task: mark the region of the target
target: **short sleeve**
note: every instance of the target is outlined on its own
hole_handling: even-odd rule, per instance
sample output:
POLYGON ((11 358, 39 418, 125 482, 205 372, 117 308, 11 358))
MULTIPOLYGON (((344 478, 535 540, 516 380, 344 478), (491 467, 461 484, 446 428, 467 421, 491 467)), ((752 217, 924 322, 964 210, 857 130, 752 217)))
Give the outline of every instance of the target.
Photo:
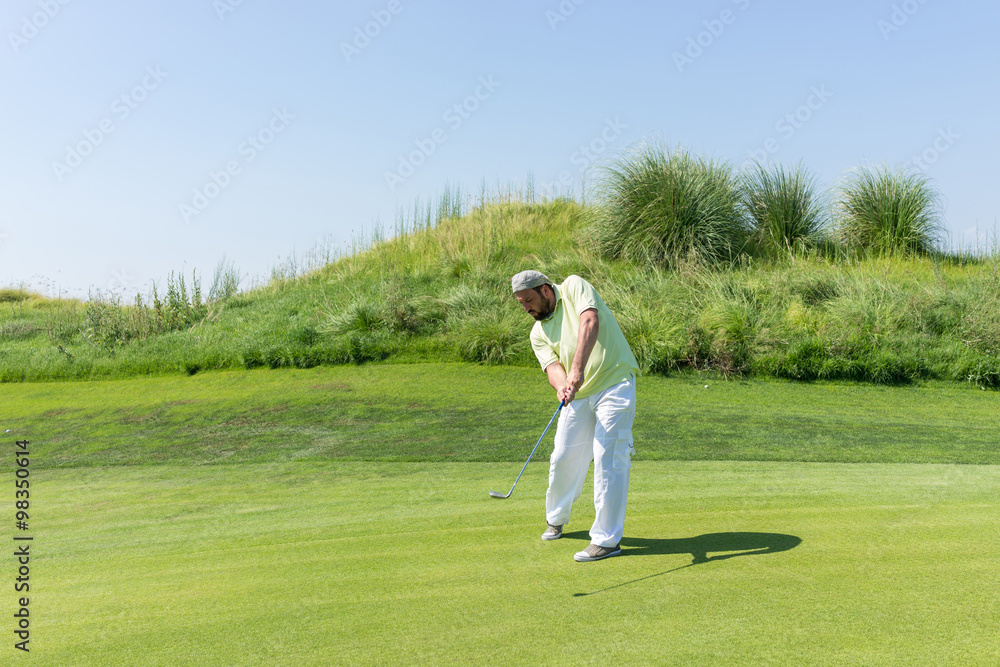
POLYGON ((574 304, 577 316, 581 314, 586 310, 598 308, 598 297, 595 289, 587 281, 576 275, 568 277, 561 287, 565 290, 569 292, 568 297, 569 302, 574 304))
POLYGON ((540 365, 543 370, 553 363, 558 362, 559 358, 549 342, 545 338, 539 326, 536 326, 531 329, 530 340, 532 348, 540 365))

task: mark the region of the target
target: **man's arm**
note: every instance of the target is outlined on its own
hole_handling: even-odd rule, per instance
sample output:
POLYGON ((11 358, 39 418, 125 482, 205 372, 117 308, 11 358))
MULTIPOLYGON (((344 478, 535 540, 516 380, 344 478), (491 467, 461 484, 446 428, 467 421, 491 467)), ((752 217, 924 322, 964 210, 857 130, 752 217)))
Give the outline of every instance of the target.
POLYGON ((586 366, 597 340, 599 331, 599 319, 597 310, 592 308, 585 311, 581 314, 577 345, 570 371, 567 375, 560 364, 549 365, 559 367, 551 373, 546 369, 550 382, 557 391, 558 398, 568 404, 573 399, 585 380, 584 374, 586 366), (553 373, 559 384, 553 383, 553 373))
POLYGON ((567 386, 567 375, 561 363, 557 361, 550 364, 544 369, 550 384, 557 392, 557 396, 560 400, 564 400, 564 391, 567 386))

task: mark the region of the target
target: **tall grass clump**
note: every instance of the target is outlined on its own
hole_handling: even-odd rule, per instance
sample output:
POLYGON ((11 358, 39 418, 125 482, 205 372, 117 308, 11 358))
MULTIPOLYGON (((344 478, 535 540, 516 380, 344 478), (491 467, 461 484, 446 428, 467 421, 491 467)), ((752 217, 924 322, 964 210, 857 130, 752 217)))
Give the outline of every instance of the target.
POLYGON ((770 170, 758 162, 754 167, 742 175, 741 182, 745 205, 754 238, 759 249, 765 254, 773 256, 790 249, 813 246, 820 240, 826 227, 826 220, 823 207, 815 195, 815 181, 801 164, 789 171, 779 165, 770 170))
POLYGON ((240 274, 235 265, 223 258, 217 265, 213 276, 213 280, 209 292, 208 299, 210 302, 225 301, 237 295, 240 290, 240 274))
POLYGON ((742 271, 710 274, 701 277, 697 300, 700 313, 692 329, 691 350, 693 364, 715 369, 725 374, 742 374, 748 370, 754 357, 769 346, 773 339, 772 326, 779 316, 776 312, 778 299, 769 286, 753 278, 747 279, 746 269, 742 271))
POLYGON ((457 322, 500 306, 492 295, 485 290, 474 285, 458 284, 449 291, 440 301, 444 309, 446 319, 450 322, 457 322))
POLYGON ((670 273, 654 268, 648 271, 601 277, 601 292, 622 330, 641 368, 644 373, 666 373, 680 369, 685 361, 688 345, 688 330, 686 319, 695 306, 691 291, 670 273))
POLYGON ((607 178, 598 187, 599 204, 589 234, 597 250, 607 257, 674 267, 681 260, 692 256, 712 262, 730 259, 743 250, 747 231, 737 179, 728 165, 696 156, 680 148, 670 151, 661 146, 644 144, 607 169, 607 178))
POLYGON ((866 251, 881 255, 897 253, 926 255, 936 250, 941 234, 941 221, 937 194, 926 177, 911 171, 893 171, 885 167, 870 168, 862 167, 849 176, 842 187, 838 208, 840 216, 839 224, 841 240, 849 248, 866 251))
POLYGON ((29 291, 22 287, 15 288, 11 287, 0 288, 0 303, 14 303, 23 302, 33 298, 40 298, 40 295, 29 291))
POLYGON ((373 295, 359 295, 344 307, 336 312, 329 314, 323 330, 334 335, 345 335, 353 333, 369 334, 380 330, 389 328, 389 320, 385 302, 373 295))
POLYGON ((495 308, 461 321, 456 328, 453 337, 455 350, 459 358, 464 361, 490 364, 529 363, 532 358, 523 313, 519 313, 510 308, 495 308))

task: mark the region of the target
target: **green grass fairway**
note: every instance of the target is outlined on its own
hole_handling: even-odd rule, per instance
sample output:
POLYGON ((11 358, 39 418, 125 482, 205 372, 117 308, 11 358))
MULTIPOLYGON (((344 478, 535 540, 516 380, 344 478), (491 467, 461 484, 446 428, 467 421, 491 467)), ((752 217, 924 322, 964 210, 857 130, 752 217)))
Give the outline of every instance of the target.
POLYGON ((2 535, 14 544, 14 440, 30 439, 31 653, 14 650, 16 557, 5 558, 1 665, 23 659, 39 665, 405 665, 414 664, 993 665, 1000 652, 997 546, 1000 541, 1000 463, 996 393, 936 383, 893 388, 830 383, 728 382, 691 375, 641 379, 632 491, 622 558, 576 564, 571 555, 586 546, 593 510, 588 487, 563 540, 541 542, 550 432, 509 500, 491 499, 488 490, 507 491, 556 405, 540 371, 450 363, 211 373, 97 382, 0 384, 0 430, 10 453, 0 475, 8 516, 2 535))
POLYGON ((57 665, 471 664, 886 665, 994 664, 1000 645, 995 625, 1000 613, 996 559, 999 468, 993 466, 666 462, 637 462, 623 557, 597 563, 575 563, 571 554, 586 545, 592 510, 584 497, 564 540, 541 542, 545 464, 531 465, 510 500, 489 499, 487 490, 508 486, 518 467, 510 464, 436 463, 297 462, 238 466, 98 468, 39 472, 33 594, 32 664, 57 665))

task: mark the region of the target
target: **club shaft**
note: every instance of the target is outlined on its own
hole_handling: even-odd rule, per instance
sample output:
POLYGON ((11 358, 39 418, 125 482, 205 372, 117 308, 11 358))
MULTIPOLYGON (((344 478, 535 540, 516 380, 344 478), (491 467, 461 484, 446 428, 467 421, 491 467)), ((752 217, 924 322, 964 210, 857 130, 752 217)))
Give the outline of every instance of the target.
POLYGON ((508 498, 511 495, 527 466, 530 462, 535 452, 545 436, 551 425, 558 415, 564 405, 564 401, 561 401, 555 412, 545 428, 528 457, 523 467, 507 495, 508 498))

